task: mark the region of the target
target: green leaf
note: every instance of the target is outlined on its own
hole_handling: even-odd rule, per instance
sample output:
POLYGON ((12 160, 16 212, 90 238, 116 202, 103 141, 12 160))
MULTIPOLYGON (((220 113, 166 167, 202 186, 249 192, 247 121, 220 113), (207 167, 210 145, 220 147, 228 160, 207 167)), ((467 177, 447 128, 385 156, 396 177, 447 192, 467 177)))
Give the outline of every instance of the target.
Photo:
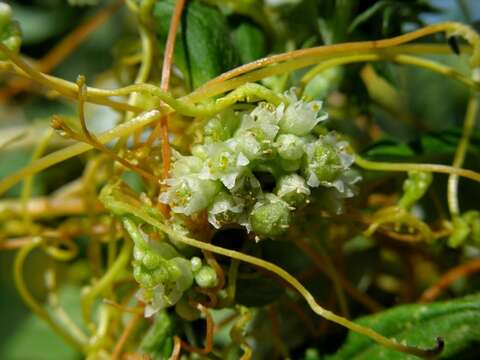
MULTIPOLYGON (((395 338, 399 341, 408 343, 409 345, 427 348, 434 346, 436 337, 442 337, 445 342, 445 348, 438 359, 456 359, 470 348, 474 349, 480 338, 480 295, 476 295, 445 302, 441 302, 425 305, 404 305, 370 316, 359 319, 358 323, 372 328, 386 336, 395 338)), ((345 343, 336 354, 326 358, 329 360, 354 359, 358 360, 363 359, 390 360, 403 359, 417 359, 416 357, 403 354, 386 348, 361 335, 350 332, 345 343)))
POLYGON ((379 141, 371 146, 365 151, 365 155, 369 157, 407 157, 414 156, 415 152, 406 144, 397 142, 393 140, 385 139, 379 141))
MULTIPOLYGON (((422 156, 433 156, 435 157, 453 155, 456 149, 462 134, 462 129, 459 127, 423 134, 407 143, 398 141, 393 139, 383 139, 369 146, 363 153, 370 158, 380 159, 407 158, 422 156)), ((480 133, 475 132, 471 135, 468 151, 471 155, 480 156, 480 133)))
MULTIPOLYGON (((13 360, 38 359, 39 360, 75 360, 81 358, 80 354, 63 342, 61 338, 52 331, 46 323, 34 314, 30 313, 26 319, 19 325, 15 328, 15 332, 9 337, 3 345, 0 351, 0 358, 4 359, 13 360)), ((61 288, 59 292, 60 302, 64 308, 72 317, 75 322, 79 325, 80 312, 80 289, 72 286, 66 286, 61 288)))
MULTIPOLYGON (((12 4, 14 17, 21 25, 23 43, 26 45, 36 44, 58 35, 67 30, 71 24, 75 22, 76 17, 78 17, 78 10, 73 9, 66 3, 53 7, 47 5, 43 6, 31 6, 22 5, 20 1, 12 4)), ((43 2, 36 2, 40 4, 43 2)))
POLYGON ((384 8, 392 4, 392 2, 387 0, 382 0, 384 1, 379 1, 377 2, 366 10, 355 17, 348 29, 348 33, 352 33, 358 26, 367 21, 378 12, 382 10, 384 8))
POLYGON ((244 22, 237 27, 232 33, 232 39, 240 59, 243 64, 251 62, 262 57, 266 54, 266 41, 265 36, 259 28, 253 24, 246 22, 244 22))
POLYGON ((141 350, 145 351, 154 358, 168 358, 172 352, 173 344, 173 336, 175 328, 175 321, 164 311, 156 314, 155 320, 143 338, 140 346, 141 350))
MULTIPOLYGON (((234 67, 238 64, 236 53, 230 38, 225 16, 216 8, 204 4, 197 1, 189 1, 184 10, 181 24, 175 47, 174 62, 180 69, 192 88, 196 88, 218 75, 234 67)), ((168 35, 171 17, 176 3, 172 0, 167 1, 158 1, 154 9, 154 16, 156 20, 156 30, 163 48, 168 35)))

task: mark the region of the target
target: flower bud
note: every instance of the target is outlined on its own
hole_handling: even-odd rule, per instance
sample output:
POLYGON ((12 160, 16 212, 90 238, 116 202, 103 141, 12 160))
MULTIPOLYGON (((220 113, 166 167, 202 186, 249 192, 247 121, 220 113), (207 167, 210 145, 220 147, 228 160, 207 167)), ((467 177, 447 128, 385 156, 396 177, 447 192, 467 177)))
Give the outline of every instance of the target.
POLYGON ((280 179, 277 184, 276 193, 279 198, 286 202, 290 205, 296 207, 300 206, 306 203, 311 192, 307 185, 305 180, 300 176, 296 174, 289 174, 291 175, 286 175, 281 178, 280 179))
POLYGON ((304 152, 304 148, 305 144, 303 143, 302 139, 294 135, 288 134, 282 134, 277 137, 275 145, 278 153, 283 159, 288 160, 298 160, 303 156, 304 152))
POLYGON ((288 204, 272 194, 273 195, 267 197, 264 201, 257 203, 252 211, 249 219, 252 230, 255 234, 261 237, 269 238, 278 236, 284 233, 287 229, 290 223, 291 217, 289 206, 288 204))
POLYGON ((340 176, 342 169, 341 159, 335 146, 327 142, 317 140, 316 142, 307 145, 307 162, 305 170, 308 186, 316 187, 323 183, 332 183, 340 176))
POLYGON ((292 103, 287 106, 279 122, 280 132, 300 136, 306 135, 321 121, 325 120, 327 117, 326 113, 319 114, 323 104, 319 101, 305 102, 300 100, 292 103))
POLYGON ((212 267, 208 266, 203 266, 195 276, 195 281, 199 287, 204 288, 208 288, 216 286, 218 283, 218 278, 216 273, 212 267))

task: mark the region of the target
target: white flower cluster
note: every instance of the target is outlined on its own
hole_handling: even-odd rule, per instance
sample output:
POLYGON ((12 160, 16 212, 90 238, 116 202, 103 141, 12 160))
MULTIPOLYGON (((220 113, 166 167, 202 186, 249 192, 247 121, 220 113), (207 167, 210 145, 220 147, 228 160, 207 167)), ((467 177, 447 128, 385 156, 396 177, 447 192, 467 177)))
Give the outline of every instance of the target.
POLYGON ((289 227, 293 210, 308 203, 312 188, 321 186, 336 189, 340 198, 353 196, 352 186, 358 179, 350 169, 354 158, 347 150, 347 142, 338 140, 335 133, 324 131, 325 135, 315 135, 314 128, 327 118, 327 114, 321 111, 322 103, 318 101, 307 102, 296 98, 294 92, 286 93, 286 101, 278 106, 262 102, 250 112, 228 110, 208 120, 203 130, 203 142, 192 147, 192 155, 186 157, 176 152, 171 172, 171 177, 166 181, 170 189, 160 195, 160 201, 169 205, 174 214, 190 215, 207 210, 209 221, 216 229, 228 224, 240 224, 260 237, 276 237, 289 227))

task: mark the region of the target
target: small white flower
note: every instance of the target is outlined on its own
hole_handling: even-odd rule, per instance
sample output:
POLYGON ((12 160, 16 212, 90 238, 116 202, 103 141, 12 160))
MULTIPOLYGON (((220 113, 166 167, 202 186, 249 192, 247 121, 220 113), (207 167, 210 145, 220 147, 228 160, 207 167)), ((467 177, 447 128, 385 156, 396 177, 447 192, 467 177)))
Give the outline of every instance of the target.
POLYGON ((219 191, 220 187, 217 181, 200 179, 198 175, 192 174, 192 175, 175 178, 167 179, 166 183, 170 188, 159 196, 159 201, 169 205, 173 212, 187 215, 191 215, 208 207, 216 193, 219 191))

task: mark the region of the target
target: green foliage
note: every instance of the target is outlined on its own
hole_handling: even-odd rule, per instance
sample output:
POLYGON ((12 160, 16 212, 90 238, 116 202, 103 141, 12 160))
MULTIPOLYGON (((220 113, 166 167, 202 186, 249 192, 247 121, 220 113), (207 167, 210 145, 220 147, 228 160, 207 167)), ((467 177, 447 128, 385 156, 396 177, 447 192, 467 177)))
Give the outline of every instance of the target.
MULTIPOLYGON (((47 324, 34 314, 30 314, 20 323, 13 334, 7 338, 7 342, 3 343, 0 352, 2 358, 12 360, 36 359, 43 360, 76 360, 81 358, 76 351, 61 341, 57 335, 51 332, 47 324)), ((73 315, 77 322, 80 318, 79 310, 80 308, 80 296, 79 289, 71 286, 67 286, 60 289, 59 294, 60 301, 67 312, 73 315)))
MULTIPOLYGON (((461 137, 461 129, 457 128, 452 128, 441 131, 431 132, 425 133, 415 137, 408 142, 404 142, 393 139, 384 138, 375 143, 371 144, 368 148, 364 150, 364 154, 372 159, 385 160, 401 159, 408 160, 435 158, 452 156, 461 137)), ((480 135, 477 131, 472 134, 470 145, 468 149, 469 153, 478 157, 480 154, 480 135)))
POLYGON ((372 23, 372 22, 381 24, 381 31, 384 36, 388 36, 395 26, 395 23, 399 23, 407 21, 411 22, 422 23, 421 17, 419 15, 423 13, 433 13, 439 11, 434 6, 422 0, 409 0, 405 1, 387 0, 382 0, 371 3, 370 7, 365 6, 364 10, 354 18, 348 28, 348 33, 352 33, 361 25, 368 22, 372 23))
POLYGON ((155 316, 153 324, 149 327, 140 344, 140 349, 148 354, 152 359, 165 359, 169 357, 173 348, 173 336, 175 332, 175 321, 172 316, 168 315, 164 310, 155 316))
MULTIPOLYGON (((463 298, 450 301, 431 304, 409 305, 399 306, 393 309, 360 319, 356 322, 368 326, 400 341, 414 342, 420 346, 427 347, 433 346, 432 342, 435 337, 441 337, 446 345, 439 359, 449 359, 458 358, 470 349, 474 350, 480 336, 480 325, 478 321, 480 308, 478 295, 463 298)), ((335 355, 327 356, 328 360, 355 359, 417 359, 413 356, 410 356, 386 349, 356 334, 349 334, 345 343, 335 355)))
MULTIPOLYGON (((197 1, 189 1, 185 9, 176 43, 174 61, 180 68, 187 81, 192 89, 196 88, 216 76, 238 64, 235 49, 229 36, 227 22, 225 16, 217 9, 197 1)), ((156 20, 156 29, 162 45, 166 42, 171 17, 174 7, 174 0, 156 2, 154 10, 154 16, 156 20)))
POLYGON ((259 27, 249 22, 242 22, 237 28, 232 31, 232 39, 236 50, 240 57, 240 61, 245 64, 260 58, 266 55, 266 39, 264 34, 259 27))

